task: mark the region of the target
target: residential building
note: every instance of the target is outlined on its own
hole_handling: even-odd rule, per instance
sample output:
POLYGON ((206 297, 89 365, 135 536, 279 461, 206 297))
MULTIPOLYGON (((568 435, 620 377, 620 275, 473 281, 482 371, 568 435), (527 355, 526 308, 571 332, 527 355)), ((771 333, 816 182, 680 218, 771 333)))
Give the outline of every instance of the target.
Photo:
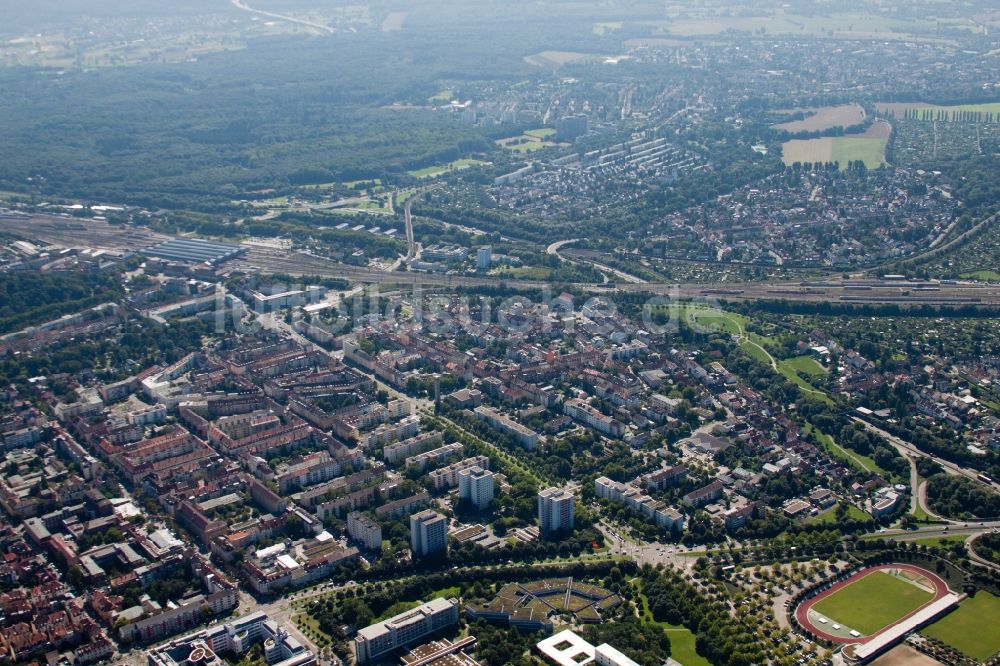
POLYGON ((484 470, 489 469, 489 460, 487 456, 479 455, 461 460, 444 467, 431 471, 429 475, 437 491, 446 488, 451 488, 459 485, 459 474, 464 470, 474 467, 478 467, 484 470))
POLYGON ((479 406, 473 411, 477 416, 488 423, 492 427, 513 437, 527 450, 532 451, 536 449, 540 437, 538 433, 486 406, 479 406))
POLYGON ((494 496, 494 474, 477 466, 462 470, 458 473, 459 483, 459 497, 468 501, 481 510, 488 507, 494 496))
POLYGON ((480 270, 484 270, 489 269, 492 263, 492 246, 483 246, 478 248, 476 258, 477 268, 480 270))
POLYGON ((413 557, 422 557, 447 552, 447 517, 429 509, 410 515, 411 550, 413 557))
POLYGON ((361 513, 356 511, 353 511, 348 514, 347 519, 348 532, 352 539, 363 545, 365 549, 372 551, 380 551, 382 542, 382 533, 381 526, 375 521, 361 513))
POLYGON ((542 533, 551 533, 572 530, 574 526, 574 495, 566 490, 552 487, 538 492, 538 505, 539 527, 542 533))

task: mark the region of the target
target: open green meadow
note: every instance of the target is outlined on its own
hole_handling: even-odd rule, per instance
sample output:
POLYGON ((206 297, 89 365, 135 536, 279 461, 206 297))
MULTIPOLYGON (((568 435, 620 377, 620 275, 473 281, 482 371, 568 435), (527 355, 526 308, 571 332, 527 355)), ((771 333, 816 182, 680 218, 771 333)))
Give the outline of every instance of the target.
POLYGON ((417 170, 409 171, 409 175, 418 178, 431 178, 439 176, 452 171, 488 163, 481 160, 471 159, 459 159, 445 165, 436 165, 417 170))
POLYGON ((828 375, 829 371, 810 356, 799 356, 781 361, 782 364, 796 371, 808 376, 819 377, 828 375))
POLYGON ((952 535, 945 537, 937 537, 911 540, 913 543, 930 547, 936 547, 946 549, 957 543, 964 543, 968 537, 964 535, 952 535))
POLYGON ((1000 650, 1000 598, 984 591, 979 591, 976 595, 963 601, 957 609, 923 630, 921 633, 939 640, 981 663, 1000 650))
POLYGON ((541 139, 545 139, 553 136, 556 134, 556 130, 552 128, 541 128, 537 129, 529 130, 524 132, 524 135, 541 139))
POLYGON ((655 314, 659 313, 668 315, 671 321, 679 322, 683 321, 690 326, 737 335, 742 335, 749 320, 744 316, 714 308, 682 303, 672 303, 667 305, 654 306, 651 312, 655 314))
POLYGON ((553 145, 552 143, 544 142, 528 142, 524 143, 512 144, 505 147, 515 152, 524 153, 529 153, 542 150, 553 145))
POLYGON ((988 282, 1000 282, 1000 273, 992 270, 982 270, 964 273, 960 276, 964 279, 970 279, 988 282))
MULTIPOLYGON (((837 507, 833 506, 815 516, 811 517, 806 520, 806 524, 831 524, 839 521, 837 514, 837 507)), ((871 517, 860 509, 853 505, 848 505, 847 517, 854 520, 859 521, 869 520, 871 517)))
POLYGON ((857 453, 853 451, 848 450, 836 443, 832 436, 815 429, 811 424, 806 424, 803 430, 804 433, 815 432, 817 440, 822 447, 833 457, 859 469, 876 473, 883 475, 889 474, 877 465, 872 458, 857 453))
POLYGON ((933 595, 915 585, 880 571, 875 571, 816 603, 812 609, 830 620, 855 630, 866 636, 873 635, 929 602, 933 595))

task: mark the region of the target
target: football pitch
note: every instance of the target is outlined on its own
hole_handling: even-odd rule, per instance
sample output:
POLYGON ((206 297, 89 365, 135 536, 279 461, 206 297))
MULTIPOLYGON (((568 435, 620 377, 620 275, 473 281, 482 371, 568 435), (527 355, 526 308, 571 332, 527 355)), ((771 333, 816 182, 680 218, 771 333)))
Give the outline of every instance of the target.
POLYGON ((913 584, 881 571, 875 571, 817 602, 811 609, 830 620, 869 636, 898 621, 932 600, 933 594, 913 584))
POLYGON ((958 609, 924 629, 921 633, 936 638, 978 661, 984 661, 1000 650, 1000 633, 996 630, 1000 619, 1000 598, 980 590, 975 596, 963 600, 958 609))

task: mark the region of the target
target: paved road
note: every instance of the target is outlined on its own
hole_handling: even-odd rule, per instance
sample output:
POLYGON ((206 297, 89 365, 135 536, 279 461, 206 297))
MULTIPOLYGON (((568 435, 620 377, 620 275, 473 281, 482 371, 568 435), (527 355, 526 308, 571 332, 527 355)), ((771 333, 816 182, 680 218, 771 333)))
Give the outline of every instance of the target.
POLYGON ((995 484, 986 484, 978 479, 979 470, 959 465, 924 452, 912 444, 858 417, 851 417, 854 421, 863 425, 867 430, 884 438, 892 444, 902 455, 930 458, 940 465, 946 472, 955 475, 960 475, 987 486, 995 490, 995 484))
POLYGON ((325 25, 275 13, 254 9, 241 0, 232 0, 232 4, 236 7, 242 10, 277 20, 294 23, 322 31, 331 34, 336 33, 333 29, 325 25))
POLYGON ((413 195, 407 199, 404 208, 404 214, 408 252, 405 260, 407 265, 416 257, 416 246, 415 244, 411 210, 413 201, 418 195, 413 195))

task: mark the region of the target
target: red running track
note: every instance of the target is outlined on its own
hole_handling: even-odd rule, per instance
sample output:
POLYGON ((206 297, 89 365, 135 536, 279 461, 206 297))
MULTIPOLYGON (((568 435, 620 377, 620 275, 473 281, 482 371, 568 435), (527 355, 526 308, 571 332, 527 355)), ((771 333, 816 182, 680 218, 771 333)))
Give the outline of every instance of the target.
POLYGON ((839 644, 858 644, 866 642, 885 630, 902 622, 918 612, 923 607, 949 594, 950 590, 945 582, 937 575, 917 566, 897 563, 876 566, 864 569, 799 604, 795 611, 795 616, 800 625, 819 637, 839 644), (906 570, 917 573, 933 583, 935 590, 935 596, 925 604, 890 625, 884 627, 873 635, 856 638, 835 636, 825 632, 808 619, 809 610, 818 602, 866 576, 884 569, 906 570))

